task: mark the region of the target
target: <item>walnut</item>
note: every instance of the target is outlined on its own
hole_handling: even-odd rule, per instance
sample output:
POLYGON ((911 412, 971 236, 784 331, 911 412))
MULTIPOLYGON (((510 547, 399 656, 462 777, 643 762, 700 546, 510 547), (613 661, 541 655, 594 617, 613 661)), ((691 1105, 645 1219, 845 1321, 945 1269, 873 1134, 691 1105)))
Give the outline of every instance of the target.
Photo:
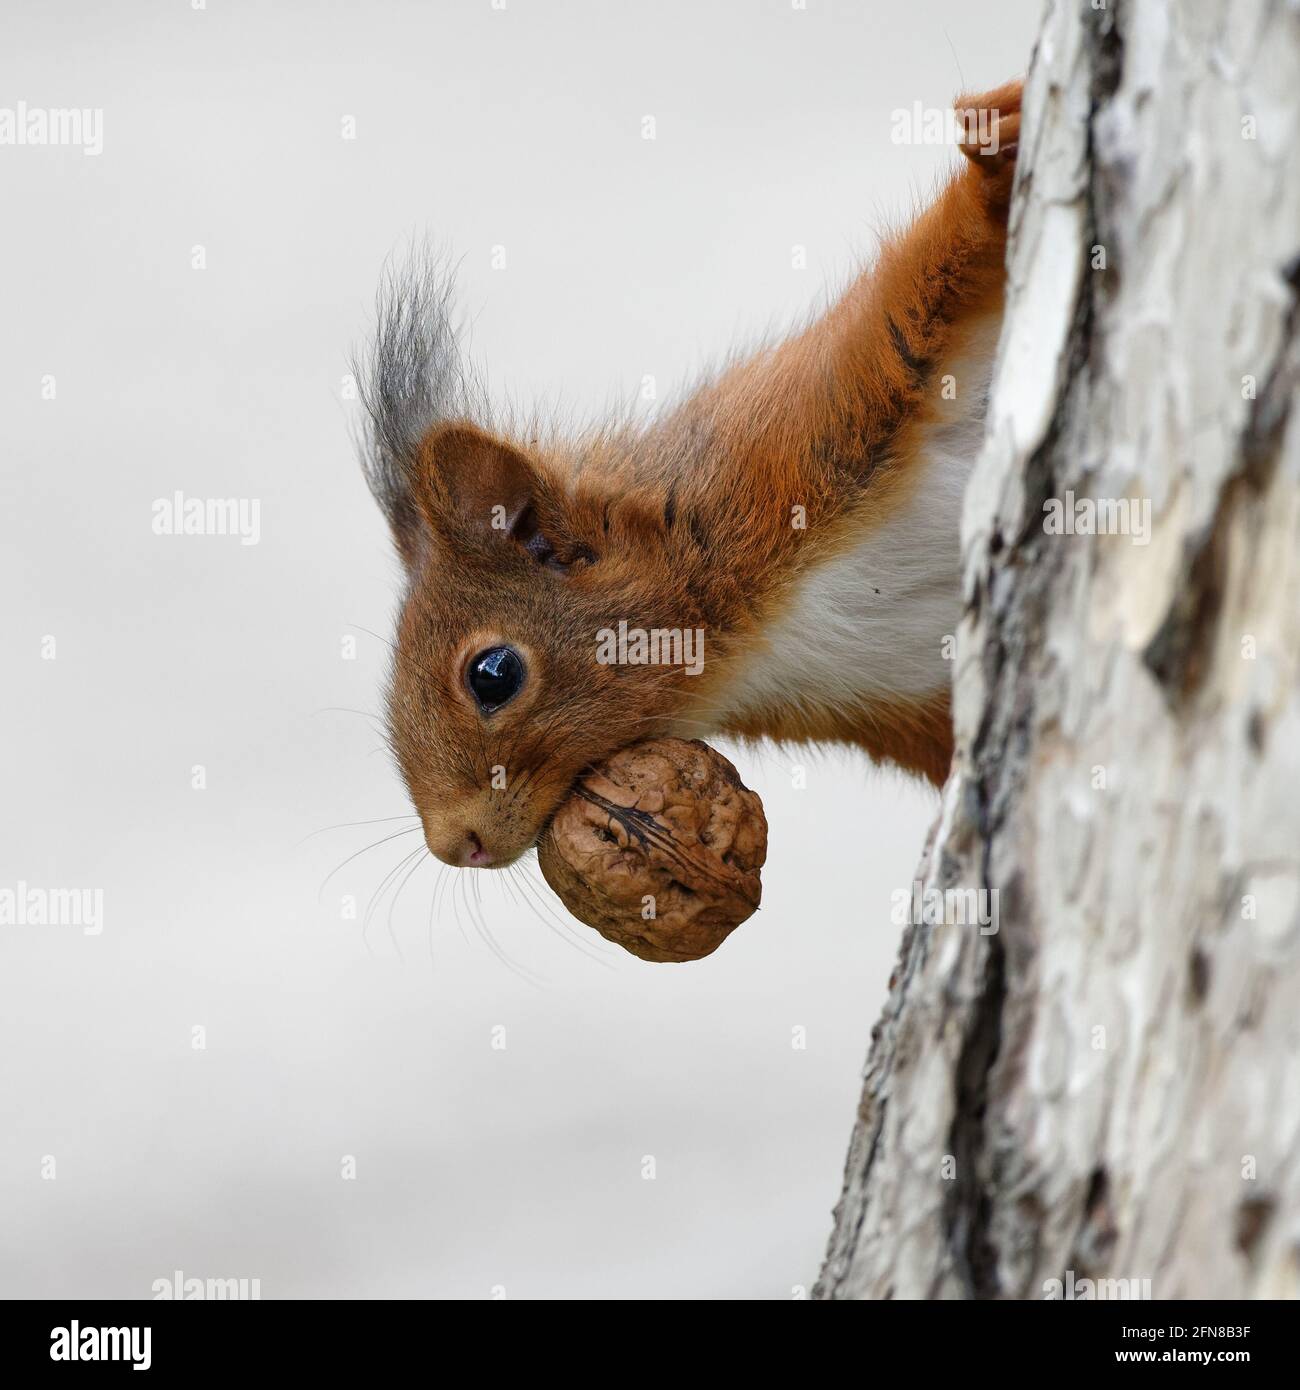
POLYGON ((760 798, 743 785, 732 763, 705 743, 668 738, 626 747, 585 775, 557 812, 538 850, 543 876, 574 916, 638 957, 652 961, 691 961, 706 956, 758 908, 761 896, 760 871, 766 856, 767 825, 760 798))

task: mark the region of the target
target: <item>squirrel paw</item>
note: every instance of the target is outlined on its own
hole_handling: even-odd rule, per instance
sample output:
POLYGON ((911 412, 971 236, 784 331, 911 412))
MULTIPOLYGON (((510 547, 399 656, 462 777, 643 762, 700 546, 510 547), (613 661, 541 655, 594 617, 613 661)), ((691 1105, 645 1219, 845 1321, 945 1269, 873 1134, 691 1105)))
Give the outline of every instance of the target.
POLYGON ((988 176, 1001 176, 1008 181, 1013 173, 1019 143, 1023 82, 1017 78, 989 92, 959 97, 953 104, 959 119, 958 149, 975 167, 988 176))

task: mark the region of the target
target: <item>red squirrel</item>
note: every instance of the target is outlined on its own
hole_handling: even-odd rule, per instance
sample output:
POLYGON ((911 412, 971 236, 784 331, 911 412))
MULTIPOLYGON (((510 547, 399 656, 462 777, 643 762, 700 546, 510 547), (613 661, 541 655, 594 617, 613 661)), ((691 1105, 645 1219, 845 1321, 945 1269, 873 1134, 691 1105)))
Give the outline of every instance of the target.
POLYGON ((991 140, 958 142, 966 161, 911 225, 885 242, 875 262, 818 321, 700 386, 681 406, 647 424, 610 427, 567 442, 497 434, 459 357, 445 289, 416 268, 381 292, 379 322, 366 374, 366 476, 389 521, 407 578, 388 696, 390 740, 432 853, 453 866, 505 867, 534 845, 583 769, 630 743, 655 737, 720 735, 849 745, 940 785, 952 759, 949 670, 942 644, 960 617, 959 534, 962 492, 979 447, 1003 301, 1005 242, 1019 130, 1021 83, 1015 82, 957 104, 991 140), (598 641, 619 626, 703 633, 702 664, 641 664, 596 659, 598 641))

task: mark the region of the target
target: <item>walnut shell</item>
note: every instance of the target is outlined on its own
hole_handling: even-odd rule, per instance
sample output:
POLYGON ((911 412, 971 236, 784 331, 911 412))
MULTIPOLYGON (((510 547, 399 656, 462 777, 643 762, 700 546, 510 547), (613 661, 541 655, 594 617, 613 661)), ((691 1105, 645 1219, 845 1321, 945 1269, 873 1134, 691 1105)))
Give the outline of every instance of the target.
POLYGON ((731 762, 703 742, 667 738, 626 747, 584 776, 557 812, 538 849, 543 876, 574 916, 638 957, 652 961, 691 961, 706 956, 758 908, 761 896, 760 871, 766 856, 767 824, 759 796, 744 786, 731 762))

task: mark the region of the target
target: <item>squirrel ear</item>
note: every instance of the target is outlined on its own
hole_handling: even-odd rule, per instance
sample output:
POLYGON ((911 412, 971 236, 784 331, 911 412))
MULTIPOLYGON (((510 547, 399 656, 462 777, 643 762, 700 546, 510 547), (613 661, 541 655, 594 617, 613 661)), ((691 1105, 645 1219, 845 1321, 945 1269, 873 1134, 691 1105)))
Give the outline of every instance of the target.
POLYGON ((532 503, 536 481, 531 463, 522 452, 471 424, 457 423, 435 428, 421 444, 420 471, 424 483, 422 499, 430 521, 437 529, 451 522, 457 530, 477 527, 502 535, 512 535, 532 503))
POLYGON ((564 571, 570 562, 560 560, 538 517, 542 489, 535 465, 521 450, 469 423, 454 423, 434 429, 421 445, 421 473, 425 483, 422 499, 430 524, 454 540, 455 535, 477 530, 487 536, 515 542, 538 563, 564 571))

